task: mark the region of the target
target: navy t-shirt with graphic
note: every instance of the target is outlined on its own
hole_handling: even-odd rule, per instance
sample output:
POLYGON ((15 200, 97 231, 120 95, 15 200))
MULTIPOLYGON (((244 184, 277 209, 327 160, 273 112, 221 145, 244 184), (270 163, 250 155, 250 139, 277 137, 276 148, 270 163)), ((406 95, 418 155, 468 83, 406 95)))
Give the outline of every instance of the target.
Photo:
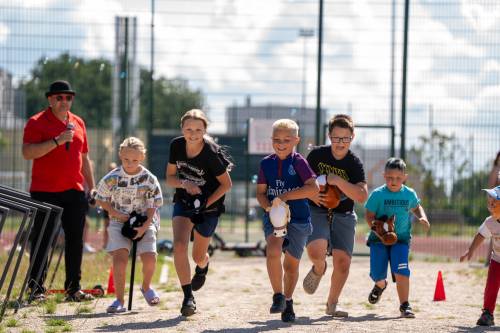
MULTIPOLYGON (((316 178, 314 173, 303 156, 295 152, 282 161, 276 154, 269 155, 262 159, 260 163, 260 168, 258 176, 258 184, 263 184, 267 185, 267 197, 270 202, 281 194, 294 190, 303 186, 306 181, 311 178, 316 178)), ((290 208, 291 216, 291 223, 310 223, 310 212, 307 198, 286 201, 290 208)))

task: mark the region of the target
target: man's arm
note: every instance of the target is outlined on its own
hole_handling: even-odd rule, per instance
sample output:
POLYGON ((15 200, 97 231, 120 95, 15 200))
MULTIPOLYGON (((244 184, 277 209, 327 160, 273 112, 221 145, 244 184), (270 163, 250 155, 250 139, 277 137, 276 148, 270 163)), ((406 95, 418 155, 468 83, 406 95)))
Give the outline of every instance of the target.
POLYGON ((61 143, 57 142, 57 146, 56 144, 57 138, 55 142, 54 139, 52 139, 39 143, 29 143, 23 144, 22 151, 23 157, 27 160, 31 160, 39 158, 47 154, 60 145, 61 143))
POLYGON ((72 141, 73 134, 71 130, 65 130, 59 135, 51 139, 38 143, 27 143, 23 144, 22 151, 23 157, 27 160, 31 160, 39 158, 47 154, 59 146, 72 141))
POLYGON ((84 177, 86 183, 88 187, 89 191, 93 190, 95 187, 93 172, 91 163, 87 153, 83 154, 82 155, 82 173, 84 177))

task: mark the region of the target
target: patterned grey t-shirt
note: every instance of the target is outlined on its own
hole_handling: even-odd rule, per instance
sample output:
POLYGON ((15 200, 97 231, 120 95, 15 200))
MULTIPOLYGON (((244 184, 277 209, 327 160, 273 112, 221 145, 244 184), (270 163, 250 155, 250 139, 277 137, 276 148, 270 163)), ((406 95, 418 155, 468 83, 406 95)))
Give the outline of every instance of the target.
MULTIPOLYGON (((101 179, 97 187, 96 199, 102 201, 106 201, 110 202, 113 208, 125 214, 129 214, 133 211, 145 215, 148 208, 157 208, 161 207, 163 203, 163 199, 160 185, 156 177, 147 169, 143 167, 139 173, 132 175, 127 174, 121 166, 114 169, 101 179)), ((158 210, 154 217, 153 222, 159 228, 159 217, 158 210)), ((115 221, 112 217, 110 221, 115 221)))

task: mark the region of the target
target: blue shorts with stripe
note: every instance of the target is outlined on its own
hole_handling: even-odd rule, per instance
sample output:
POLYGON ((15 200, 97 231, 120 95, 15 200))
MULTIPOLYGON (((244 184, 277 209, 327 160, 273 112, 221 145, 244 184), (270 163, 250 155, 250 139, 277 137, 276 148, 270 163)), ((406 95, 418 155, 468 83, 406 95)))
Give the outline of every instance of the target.
POLYGON ((369 244, 370 248, 370 276, 374 282, 387 279, 387 270, 389 262, 392 273, 410 277, 409 260, 409 244, 405 243, 397 243, 391 246, 387 246, 379 242, 372 242, 369 244))

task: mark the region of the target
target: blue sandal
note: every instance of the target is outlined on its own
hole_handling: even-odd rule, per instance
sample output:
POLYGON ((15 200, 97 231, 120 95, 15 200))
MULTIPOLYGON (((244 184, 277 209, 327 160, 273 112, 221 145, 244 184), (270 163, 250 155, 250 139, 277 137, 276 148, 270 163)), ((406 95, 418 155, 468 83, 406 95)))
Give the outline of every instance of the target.
POLYGON ((127 309, 122 305, 118 299, 115 299, 111 305, 107 308, 106 312, 109 313, 122 313, 127 311, 127 309))
POLYGON ((147 303, 151 306, 155 306, 159 304, 160 300, 160 298, 157 292, 152 288, 145 292, 141 287, 140 289, 147 303))

